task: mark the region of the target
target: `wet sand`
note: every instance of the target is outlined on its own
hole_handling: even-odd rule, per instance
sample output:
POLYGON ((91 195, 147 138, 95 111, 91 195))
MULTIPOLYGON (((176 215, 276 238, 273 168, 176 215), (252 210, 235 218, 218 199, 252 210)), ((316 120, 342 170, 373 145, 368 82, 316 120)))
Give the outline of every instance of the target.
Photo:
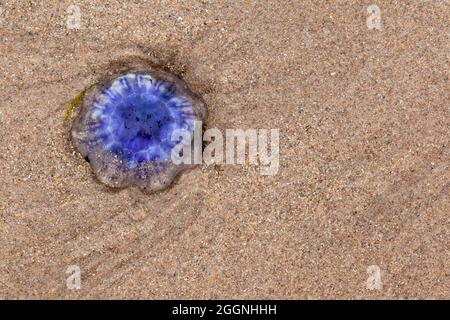
POLYGON ((370 1, 139 1, 121 2, 63 1, 2 1, 0 5, 0 84, 0 299, 136 298, 351 299, 450 299, 449 270, 449 177, 448 158, 449 136, 449 1, 376 1, 381 10, 382 28, 369 30, 366 23, 370 1), (87 162, 68 144, 64 119, 69 101, 104 74, 112 61, 139 54, 182 76, 205 101, 208 112, 205 128, 280 129, 280 167, 277 175, 262 176, 257 166, 202 165, 182 175, 171 189, 149 196, 133 190, 113 191, 97 182, 87 162), (81 11, 81 29, 67 29, 68 5, 77 3, 81 11), (81 271, 81 290, 67 288, 67 267, 77 264, 81 271), (367 289, 367 268, 372 265, 380 267, 382 289, 367 289))

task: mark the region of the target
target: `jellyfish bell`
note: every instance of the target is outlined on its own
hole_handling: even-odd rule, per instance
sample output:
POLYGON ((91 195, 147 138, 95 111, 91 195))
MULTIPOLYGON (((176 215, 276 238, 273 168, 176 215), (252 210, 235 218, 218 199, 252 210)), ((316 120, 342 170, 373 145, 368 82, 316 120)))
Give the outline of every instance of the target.
POLYGON ((78 113, 74 120, 71 131, 71 135, 74 146, 89 163, 98 180, 113 188, 137 187, 148 192, 161 190, 169 186, 177 175, 184 170, 191 168, 192 164, 171 161, 173 150, 181 144, 186 144, 186 138, 179 137, 175 132, 183 131, 192 140, 196 124, 204 119, 205 115, 204 105, 199 97, 191 91, 183 80, 167 72, 153 67, 139 66, 122 71, 94 85, 86 90, 78 113))

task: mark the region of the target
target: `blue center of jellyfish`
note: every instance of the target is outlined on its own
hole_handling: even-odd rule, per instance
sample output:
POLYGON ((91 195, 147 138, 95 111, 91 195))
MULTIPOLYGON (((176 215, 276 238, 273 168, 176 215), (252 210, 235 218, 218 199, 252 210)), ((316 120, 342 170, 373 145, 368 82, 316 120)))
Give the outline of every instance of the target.
POLYGON ((174 86, 166 82, 152 78, 147 75, 131 73, 122 76, 113 81, 108 87, 104 88, 100 95, 93 101, 93 118, 97 120, 98 125, 94 128, 94 134, 101 143, 102 147, 120 157, 128 164, 133 165, 146 161, 164 161, 170 159, 171 151, 174 146, 181 141, 180 136, 172 140, 172 133, 178 129, 193 131, 193 117, 192 106, 188 99, 182 96, 178 96, 174 86))

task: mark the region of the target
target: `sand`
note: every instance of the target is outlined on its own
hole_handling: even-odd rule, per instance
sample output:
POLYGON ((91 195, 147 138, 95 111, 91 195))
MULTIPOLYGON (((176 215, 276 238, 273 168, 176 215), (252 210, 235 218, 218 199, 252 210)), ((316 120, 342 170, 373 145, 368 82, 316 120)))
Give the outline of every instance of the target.
POLYGON ((108 1, 45 1, 1 1, 0 9, 0 98, 0 299, 178 298, 329 299, 450 299, 449 264, 449 174, 448 161, 449 131, 449 1, 376 1, 381 11, 381 30, 367 28, 367 7, 375 1, 108 1), (113 191, 97 182, 87 162, 71 148, 63 121, 69 101, 107 71, 108 63, 132 55, 141 55, 182 76, 207 104, 206 128, 280 129, 280 166, 278 174, 264 177, 255 165, 202 165, 182 175, 170 190, 150 195, 130 190, 113 191), (67 29, 68 5, 77 4, 81 11, 81 29, 67 29), (368 266, 379 266, 382 287, 367 289, 368 266), (81 289, 67 286, 68 268, 74 264, 81 269, 81 289))

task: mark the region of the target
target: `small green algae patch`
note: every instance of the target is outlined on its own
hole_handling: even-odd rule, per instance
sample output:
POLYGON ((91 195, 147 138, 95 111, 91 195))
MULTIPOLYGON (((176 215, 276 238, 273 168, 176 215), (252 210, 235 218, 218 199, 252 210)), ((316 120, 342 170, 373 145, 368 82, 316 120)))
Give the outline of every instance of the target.
POLYGON ((73 112, 74 109, 76 108, 83 98, 85 93, 85 90, 83 90, 77 95, 69 102, 63 122, 65 124, 68 120, 73 112))

